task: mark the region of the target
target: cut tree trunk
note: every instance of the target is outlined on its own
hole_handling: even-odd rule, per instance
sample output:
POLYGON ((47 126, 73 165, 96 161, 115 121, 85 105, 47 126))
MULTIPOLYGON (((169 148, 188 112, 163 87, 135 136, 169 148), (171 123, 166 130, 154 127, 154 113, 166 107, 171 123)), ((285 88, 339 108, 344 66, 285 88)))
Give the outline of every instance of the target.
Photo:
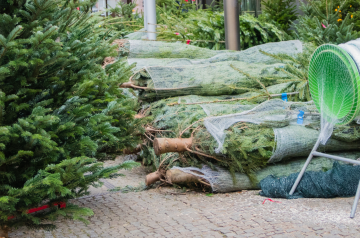
POLYGON ((200 178, 194 175, 187 173, 184 172, 178 169, 171 169, 166 172, 166 178, 169 183, 180 184, 196 183, 200 182, 200 178))
POLYGON ((160 180, 162 176, 160 172, 158 171, 151 173, 146 176, 145 182, 146 186, 148 186, 155 183, 156 182, 160 180))
POLYGON ((191 147, 193 138, 155 138, 153 143, 154 149, 156 155, 159 155, 170 152, 182 152, 186 151, 191 147))
POLYGON ((9 228, 6 226, 2 226, 4 227, 0 227, 0 238, 9 238, 8 234, 9 232, 9 228))

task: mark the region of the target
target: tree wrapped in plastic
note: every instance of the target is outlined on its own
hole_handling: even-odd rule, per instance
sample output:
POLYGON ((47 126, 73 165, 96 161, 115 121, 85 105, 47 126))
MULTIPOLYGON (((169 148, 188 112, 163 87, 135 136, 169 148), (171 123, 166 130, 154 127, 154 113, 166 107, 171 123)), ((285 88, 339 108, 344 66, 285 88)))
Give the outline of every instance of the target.
POLYGON ((92 1, 83 1, 77 4, 70 1, 35 0, 26 2, 16 1, 16 5, 11 2, 1 9, 0 22, 0 175, 0 237, 7 237, 10 228, 25 225, 31 228, 54 229, 54 225, 50 223, 43 224, 43 220, 51 221, 59 216, 86 221, 86 217, 93 214, 92 210, 72 205, 67 200, 88 194, 88 186, 100 186, 99 179, 116 176, 119 168, 130 168, 138 164, 130 162, 106 168, 97 160, 107 158, 127 147, 133 147, 139 143, 138 138, 132 135, 138 134, 139 122, 133 119, 136 106, 133 99, 127 98, 117 86, 119 82, 128 80, 132 70, 121 59, 102 68, 103 59, 108 56, 117 56, 114 46, 109 46, 113 39, 103 40, 106 32, 89 13, 92 1), (45 205, 50 208, 36 213, 29 213, 29 209, 45 205), (58 204, 65 204, 66 208, 59 209, 58 204), (80 6, 83 11, 75 10, 80 6))

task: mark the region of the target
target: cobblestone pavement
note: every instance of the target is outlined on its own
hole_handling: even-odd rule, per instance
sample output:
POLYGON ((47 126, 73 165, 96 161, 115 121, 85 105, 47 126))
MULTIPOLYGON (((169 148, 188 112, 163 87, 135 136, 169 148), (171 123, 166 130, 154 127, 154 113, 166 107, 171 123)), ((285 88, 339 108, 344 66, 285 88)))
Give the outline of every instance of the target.
MULTIPOLYGON (((211 196, 198 192, 187 192, 183 195, 182 191, 171 188, 154 189, 140 192, 120 193, 122 192, 106 193, 106 188, 92 189, 92 195, 74 200, 76 204, 89 207, 94 211, 95 215, 89 219, 91 223, 87 226, 80 222, 67 220, 58 220, 55 225, 59 228, 51 232, 39 231, 28 231, 24 228, 12 232, 9 237, 107 237, 242 237, 271 237, 275 238, 302 237, 360 237, 360 208, 354 220, 349 218, 353 198, 319 199, 298 199, 292 200, 276 199, 277 202, 265 201, 264 197, 257 195, 259 191, 247 191, 225 194, 215 194, 211 196)), ((106 181, 115 187, 129 184, 135 186, 143 182, 146 172, 145 168, 138 168, 124 173, 128 176, 106 181)))

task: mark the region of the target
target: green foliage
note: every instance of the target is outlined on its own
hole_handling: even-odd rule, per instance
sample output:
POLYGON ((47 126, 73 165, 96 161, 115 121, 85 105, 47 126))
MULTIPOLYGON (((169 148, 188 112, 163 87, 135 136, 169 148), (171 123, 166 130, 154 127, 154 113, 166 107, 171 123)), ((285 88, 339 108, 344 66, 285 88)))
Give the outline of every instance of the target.
POLYGON ((251 181, 256 182, 254 174, 255 171, 266 166, 269 159, 272 155, 275 147, 274 135, 273 128, 287 126, 289 122, 269 122, 256 125, 249 123, 237 123, 226 130, 226 137, 223 148, 220 155, 214 151, 218 143, 203 125, 203 118, 210 116, 216 116, 236 113, 226 110, 231 108, 231 104, 238 105, 253 105, 258 102, 262 102, 267 99, 267 86, 275 87, 274 82, 284 84, 287 86, 282 86, 286 92, 300 92, 295 96, 289 96, 290 101, 307 101, 311 100, 308 83, 308 73, 309 61, 316 46, 307 43, 303 52, 293 56, 282 54, 275 55, 261 52, 285 64, 284 68, 279 68, 287 77, 277 78, 273 76, 266 76, 254 77, 232 66, 236 70, 250 79, 255 85, 248 89, 248 92, 238 96, 241 98, 248 97, 249 100, 223 101, 225 99, 232 99, 232 96, 212 97, 203 97, 204 103, 209 101, 209 104, 184 104, 186 96, 179 102, 179 98, 170 98, 151 103, 148 113, 153 117, 152 122, 152 126, 157 129, 167 131, 159 132, 156 137, 178 138, 181 134, 182 138, 194 137, 191 151, 202 152, 205 156, 189 152, 184 152, 176 156, 176 153, 168 153, 160 156, 156 156, 150 144, 146 146, 141 155, 144 163, 153 165, 155 170, 160 168, 164 170, 173 166, 194 167, 201 167, 201 165, 206 164, 210 167, 215 169, 215 165, 223 167, 227 169, 233 174, 237 172, 245 173, 250 177, 251 181), (205 113, 202 105, 207 106, 207 111, 211 111, 211 115, 205 113), (217 111, 216 106, 220 99, 222 106, 218 105, 222 109, 217 111), (260 96, 266 96, 258 99, 262 101, 258 101, 253 98, 260 96))
POLYGON ((97 160, 111 157, 113 153, 117 153, 125 147, 135 147, 139 142, 139 138, 133 135, 141 133, 139 122, 132 119, 138 106, 118 88, 118 83, 127 81, 132 70, 121 60, 102 68, 103 59, 108 56, 117 56, 114 46, 109 46, 113 39, 104 40, 102 36, 108 31, 98 26, 100 22, 89 15, 90 8, 94 1, 85 1, 74 3, 69 1, 41 0, 30 1, 14 12, 0 14, 0 112, 0 228, 24 225, 34 228, 53 229, 54 225, 41 223, 45 220, 53 220, 60 216, 85 221, 85 217, 93 214, 90 209, 77 207, 68 203, 66 208, 60 210, 52 204, 59 201, 66 202, 71 199, 88 194, 88 186, 100 186, 99 179, 118 176, 117 171, 122 168, 129 169, 138 164, 130 161, 116 166, 105 168, 97 160), (45 203, 52 207, 43 213, 27 214, 26 209, 37 207, 45 203), (84 12, 75 10, 80 5, 84 12), (16 219, 7 220, 9 216, 15 216, 16 219))
POLYGON ((129 3, 125 3, 121 1, 119 2, 118 2, 116 7, 115 8, 111 8, 111 12, 117 14, 118 14, 126 19, 131 19, 132 17, 133 11, 136 6, 137 6, 136 1, 129 3))
POLYGON ((110 9, 111 13, 112 13, 109 17, 105 18, 103 25, 109 29, 113 29, 114 31, 112 35, 116 34, 120 34, 122 37, 130 33, 143 28, 144 21, 143 14, 138 12, 133 12, 136 5, 136 1, 128 4, 121 1, 119 1, 115 7, 110 9))
POLYGON ((291 22, 296 20, 297 18, 295 0, 268 0, 266 1, 262 1, 261 3, 263 7, 263 14, 266 14, 268 18, 277 23, 284 32, 290 33, 289 30, 291 22))
MULTIPOLYGON (((253 180, 252 174, 257 170, 264 167, 271 156, 275 145, 273 128, 265 126, 248 123, 237 123, 226 130, 226 134, 227 134, 222 152, 226 157, 221 158, 219 155, 217 164, 228 169, 231 173, 240 172, 245 173, 253 180)), ((200 148, 200 150, 210 155, 216 156, 214 149, 219 144, 205 128, 195 133, 193 149, 200 148)))
MULTIPOLYGON (((316 47, 311 44, 307 44, 304 48, 303 52, 298 54, 294 57, 286 54, 278 54, 276 55, 267 53, 262 51, 262 53, 280 61, 286 64, 284 68, 279 68, 279 70, 288 75, 288 79, 285 79, 284 82, 289 82, 288 87, 286 91, 290 92, 294 91, 300 93, 294 96, 290 96, 290 99, 294 101, 300 100, 303 101, 310 101, 311 99, 308 80, 308 71, 311 57, 316 47)), ((263 81, 265 79, 259 79, 263 81)))
POLYGON ((7 14, 12 13, 10 12, 15 12, 25 4, 26 0, 4 0, 0 1, 0 14, 6 13, 7 14))
POLYGON ((338 13, 342 11, 347 1, 344 2, 336 8, 333 0, 329 0, 324 6, 321 1, 312 1, 307 4, 302 3, 301 8, 305 15, 299 17, 299 22, 293 25, 296 30, 296 35, 300 40, 308 42, 313 42, 318 45, 326 43, 338 44, 353 40, 359 37, 359 33, 353 30, 354 25, 352 22, 350 13, 343 19, 339 17, 338 13))
MULTIPOLYGON (((227 169, 232 173, 241 172, 248 174, 251 178, 254 171, 265 166, 272 153, 275 144, 274 139, 274 135, 272 127, 277 126, 282 127, 287 125, 283 123, 278 125, 271 124, 257 125, 249 123, 238 123, 225 130, 227 134, 221 156, 214 149, 218 147, 218 143, 203 125, 203 119, 208 116, 204 111, 199 104, 189 105, 182 104, 174 106, 173 103, 178 101, 178 98, 168 98, 152 103, 147 112, 153 117, 152 126, 160 130, 167 130, 157 134, 156 137, 178 138, 181 134, 181 138, 188 138, 194 136, 193 143, 191 147, 191 151, 200 151, 207 156, 198 155, 190 152, 174 153, 167 153, 156 157, 151 143, 143 148, 141 155, 143 162, 149 165, 153 165, 154 170, 159 168, 165 171, 173 166, 190 167, 201 167, 205 164, 216 170, 215 165, 223 167, 227 169)), ((230 101, 223 105, 222 109, 232 105, 251 105, 255 103, 245 100, 239 101, 230 101)), ((218 115, 230 114, 224 110, 220 110, 218 115)))
POLYGON ((178 18, 186 18, 188 14, 189 11, 195 11, 196 9, 196 5, 192 4, 192 0, 184 1, 186 0, 176 0, 178 1, 170 0, 156 0, 157 8, 157 19, 161 19, 159 17, 163 12, 167 15, 172 16, 178 18))
POLYGON ((348 16, 349 14, 350 18, 354 24, 354 31, 360 31, 360 2, 356 0, 348 0, 345 4, 341 13, 339 13, 339 18, 340 16, 343 20, 346 16, 348 16))
MULTIPOLYGON (((158 30, 160 32, 157 39, 180 41, 192 40, 192 44, 200 47, 204 47, 215 50, 225 49, 225 38, 224 19, 223 12, 215 12, 204 10, 191 11, 189 10, 185 17, 180 17, 170 14, 165 11, 161 12, 160 17, 162 24, 158 30), (180 33, 177 35, 174 33, 180 33)), ((289 36, 274 25, 266 22, 262 22, 258 19, 248 14, 240 16, 240 28, 241 48, 246 49, 253 46, 270 42, 275 42, 285 40, 289 36)))

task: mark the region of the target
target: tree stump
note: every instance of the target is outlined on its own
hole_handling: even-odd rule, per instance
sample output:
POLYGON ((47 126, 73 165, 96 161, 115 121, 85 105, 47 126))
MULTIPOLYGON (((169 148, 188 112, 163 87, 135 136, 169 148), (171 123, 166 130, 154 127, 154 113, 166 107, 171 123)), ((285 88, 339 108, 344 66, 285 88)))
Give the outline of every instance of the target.
POLYGON ((159 155, 170 152, 182 152, 186 151, 191 147, 193 138, 155 138, 153 143, 154 149, 156 155, 159 155))

